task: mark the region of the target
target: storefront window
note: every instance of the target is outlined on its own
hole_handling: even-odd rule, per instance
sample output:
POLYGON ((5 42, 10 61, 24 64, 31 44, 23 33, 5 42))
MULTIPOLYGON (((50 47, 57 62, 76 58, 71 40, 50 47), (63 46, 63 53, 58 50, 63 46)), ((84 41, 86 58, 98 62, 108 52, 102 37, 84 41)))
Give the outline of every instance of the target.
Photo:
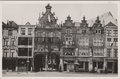
POLYGON ((98 62, 98 69, 102 69, 103 67, 103 62, 98 62))
POLYGON ((79 68, 83 68, 84 66, 83 67, 83 62, 79 62, 79 68))

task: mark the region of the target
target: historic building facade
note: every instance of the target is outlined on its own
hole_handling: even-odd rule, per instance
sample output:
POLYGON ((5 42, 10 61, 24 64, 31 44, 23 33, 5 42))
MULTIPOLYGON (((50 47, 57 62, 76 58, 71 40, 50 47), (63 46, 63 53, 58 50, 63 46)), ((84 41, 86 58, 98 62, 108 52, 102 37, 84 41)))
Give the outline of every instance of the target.
POLYGON ((28 21, 25 25, 18 25, 19 29, 18 27, 18 49, 17 64, 17 69, 18 71, 22 70, 26 71, 24 70, 32 70, 33 61, 32 63, 33 59, 34 47, 34 33, 35 25, 31 25, 28 21))
POLYGON ((106 56, 106 67, 108 71, 108 72, 117 73, 118 71, 118 27, 114 24, 111 22, 110 22, 105 26, 104 30, 105 28, 105 42, 106 56))
POLYGON ((60 58, 61 56, 61 65, 62 63, 61 67, 63 71, 74 71, 74 65, 76 58, 76 52, 77 54, 76 49, 75 43, 76 41, 76 28, 75 28, 73 20, 72 21, 70 15, 69 17, 68 15, 67 20, 66 19, 64 24, 63 22, 62 31, 61 29, 62 37, 61 36, 62 41, 61 54, 60 58))
POLYGON ((69 15, 63 24, 59 25, 57 23, 58 18, 56 17, 54 12, 50 12, 52 7, 48 4, 45 8, 46 8, 45 14, 43 11, 42 14, 43 15, 39 15, 38 22, 36 25, 32 25, 28 22, 24 25, 18 25, 13 22, 14 21, 6 23, 8 24, 3 23, 3 31, 2 29, 3 35, 3 69, 10 69, 18 71, 24 70, 29 71, 27 70, 40 71, 52 71, 50 70, 73 72, 105 72, 107 71, 113 73, 117 73, 118 67, 118 44, 117 46, 118 40, 118 36, 117 25, 116 25, 111 22, 110 22, 106 25, 102 24, 98 16, 92 25, 89 25, 89 24, 84 16, 78 26, 73 21, 69 15))
POLYGON ((87 20, 86 20, 84 16, 82 21, 81 19, 81 22, 78 28, 77 29, 76 39, 76 43, 78 48, 77 61, 78 64, 76 64, 76 71, 85 71, 85 72, 89 71, 90 67, 89 69, 90 52, 91 47, 90 44, 91 40, 90 39, 91 32, 89 27, 88 26, 87 20))
POLYGON ((101 70, 101 71, 105 70, 104 62, 105 58, 104 60, 105 56, 105 54, 104 49, 105 51, 104 47, 105 49, 105 40, 104 27, 101 23, 101 20, 100 22, 99 18, 98 16, 94 23, 92 27, 91 28, 91 36, 90 34, 91 38, 90 36, 91 41, 90 39, 91 43, 91 47, 90 45, 92 52, 92 65, 93 69, 92 67, 93 71, 97 71, 101 70))
POLYGON ((17 53, 18 49, 17 45, 18 39, 17 37, 18 33, 18 28, 17 24, 13 21, 7 21, 7 23, 6 25, 3 21, 2 26, 2 36, 3 34, 2 39, 3 52, 2 56, 3 56, 2 60, 3 58, 2 63, 3 70, 4 69, 11 70, 15 70, 16 66, 17 53))
POLYGON ((40 71, 45 70, 58 70, 59 68, 59 61, 60 61, 59 59, 60 55, 61 39, 61 28, 57 23, 57 18, 53 15, 55 15, 54 12, 52 14, 51 9, 52 7, 48 4, 46 7, 46 12, 42 14, 41 18, 40 15, 38 19, 39 23, 36 25, 35 32, 35 42, 34 40, 35 45, 34 50, 35 48, 34 53, 34 70, 37 71, 42 70, 40 71))

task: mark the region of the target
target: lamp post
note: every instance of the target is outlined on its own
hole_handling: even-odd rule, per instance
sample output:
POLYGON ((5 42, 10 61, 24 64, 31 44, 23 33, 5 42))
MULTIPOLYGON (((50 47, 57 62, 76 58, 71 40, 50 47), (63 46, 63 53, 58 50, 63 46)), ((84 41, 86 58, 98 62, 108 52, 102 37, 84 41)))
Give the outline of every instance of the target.
POLYGON ((90 50, 91 54, 91 59, 92 57, 91 61, 92 65, 92 70, 91 71, 93 74, 93 67, 94 69, 93 64, 93 49, 94 48, 90 47, 91 51, 90 50))

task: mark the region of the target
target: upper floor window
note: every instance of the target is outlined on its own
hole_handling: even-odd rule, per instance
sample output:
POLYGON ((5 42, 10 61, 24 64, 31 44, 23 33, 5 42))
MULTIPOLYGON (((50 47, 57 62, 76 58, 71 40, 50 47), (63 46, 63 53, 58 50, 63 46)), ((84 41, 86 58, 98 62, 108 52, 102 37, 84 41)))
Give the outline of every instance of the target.
POLYGON ((32 35, 32 28, 28 28, 28 35, 32 35))
POLYGON ((107 57, 111 57, 111 49, 107 49, 107 57))
POLYGON ((101 33, 101 30, 98 30, 98 33, 101 33))
POLYGON ((21 28, 21 35, 25 35, 25 28, 21 28))
POLYGON ((8 50, 6 49, 4 49, 3 56, 4 57, 8 57, 7 54, 8 54, 8 50))
POLYGON ((118 34, 118 30, 113 30, 113 34, 116 36, 118 34))
POLYGON ((82 30, 82 34, 85 34, 86 32, 86 30, 82 30))
POLYGON ((11 40, 11 45, 14 46, 15 39, 13 37, 11 40))
POLYGON ((71 29, 68 29, 66 30, 67 34, 71 33, 71 29))
POLYGON ((7 46, 9 41, 9 39, 7 38, 5 39, 4 40, 4 45, 7 46))
POLYGON ((12 36, 12 30, 8 30, 8 36, 12 36))
POLYGON ((118 42, 118 38, 114 38, 114 42, 118 42))
POLYGON ((107 35, 110 36, 111 34, 111 30, 107 30, 107 35))
POLYGON ((114 49, 114 57, 117 57, 118 53, 118 49, 114 49))
POLYGON ((18 40, 18 45, 32 45, 32 37, 27 38, 29 37, 19 37, 18 40))
POLYGON ((111 38, 107 38, 107 42, 111 42, 111 38))

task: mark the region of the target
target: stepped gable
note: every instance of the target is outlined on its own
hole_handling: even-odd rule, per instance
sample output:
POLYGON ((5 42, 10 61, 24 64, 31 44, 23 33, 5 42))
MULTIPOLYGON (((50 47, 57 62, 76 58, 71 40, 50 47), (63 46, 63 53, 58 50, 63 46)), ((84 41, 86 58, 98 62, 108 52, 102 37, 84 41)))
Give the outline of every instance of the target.
POLYGON ((85 20, 85 16, 84 16, 82 21, 81 19, 80 27, 88 27, 88 24, 86 18, 85 20))
POLYGON ((76 24, 74 22, 73 24, 73 19, 72 21, 70 15, 68 15, 67 20, 66 19, 64 24, 63 22, 63 26, 68 27, 72 27, 76 24))

